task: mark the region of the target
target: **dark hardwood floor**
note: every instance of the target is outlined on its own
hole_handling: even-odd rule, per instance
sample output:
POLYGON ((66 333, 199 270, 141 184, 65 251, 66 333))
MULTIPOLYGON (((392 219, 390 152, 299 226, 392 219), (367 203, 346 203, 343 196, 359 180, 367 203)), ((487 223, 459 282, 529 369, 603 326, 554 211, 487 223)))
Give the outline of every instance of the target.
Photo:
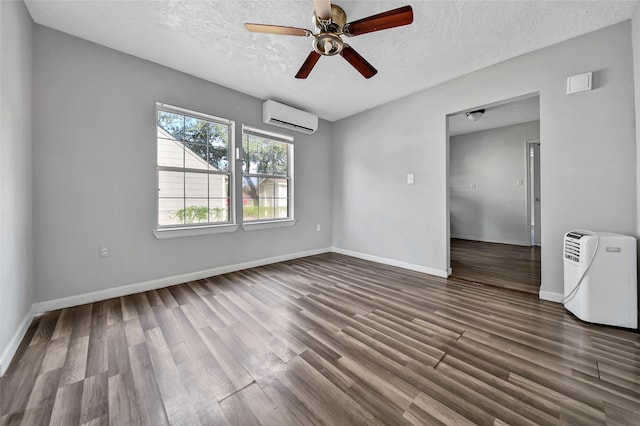
POLYGON ((640 418, 640 333, 582 323, 558 305, 524 293, 444 279, 335 254, 325 254, 218 276, 181 285, 46 313, 34 320, 1 384, 1 422, 7 425, 127 425, 131 424, 276 425, 321 424, 337 425, 468 424, 580 424, 638 425, 640 418))
POLYGON ((451 239, 450 248, 450 261, 452 272, 452 278, 457 278, 467 281, 510 289, 538 295, 541 281, 541 250, 540 246, 532 247, 457 239, 451 239))

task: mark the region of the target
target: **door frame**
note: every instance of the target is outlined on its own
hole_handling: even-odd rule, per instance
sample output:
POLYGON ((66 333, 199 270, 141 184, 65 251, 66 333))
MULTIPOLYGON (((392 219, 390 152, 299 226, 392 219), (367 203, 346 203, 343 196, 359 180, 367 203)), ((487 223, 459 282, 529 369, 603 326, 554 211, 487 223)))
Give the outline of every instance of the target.
MULTIPOLYGON (((526 203, 527 231, 529 236, 530 246, 535 246, 535 230, 533 233, 531 229, 535 226, 532 222, 535 217, 535 200, 533 199, 535 195, 534 182, 535 184, 535 176, 532 174, 536 171, 533 167, 533 162, 530 154, 532 145, 537 145, 541 146, 540 139, 525 140, 525 156, 526 170, 525 177, 527 194, 526 195, 526 203)), ((540 161, 540 153, 537 160, 540 161)), ((537 221, 541 221, 539 217, 537 221)), ((540 239, 540 245, 542 243, 540 239)))
MULTIPOLYGON (((450 187, 450 137, 449 120, 451 116, 463 113, 469 111, 501 105, 536 96, 541 98, 540 91, 536 91, 521 95, 482 104, 476 104, 476 106, 450 112, 444 115, 445 133, 445 190, 445 223, 446 229, 445 250, 446 256, 445 261, 447 277, 452 274, 451 261, 451 249, 450 245, 451 235, 451 224, 450 220, 451 216, 450 187)), ((527 224, 528 233, 530 231, 530 218, 527 224)), ((525 176, 528 176, 528 162, 526 171, 525 176)), ((529 208, 527 204, 527 212, 529 212, 529 208)), ((528 150, 527 145, 524 150, 528 150)), ((527 196, 527 203, 529 202, 527 196)), ((535 141, 539 142, 539 139, 535 141)), ((528 152, 526 158, 528 158, 528 152)))

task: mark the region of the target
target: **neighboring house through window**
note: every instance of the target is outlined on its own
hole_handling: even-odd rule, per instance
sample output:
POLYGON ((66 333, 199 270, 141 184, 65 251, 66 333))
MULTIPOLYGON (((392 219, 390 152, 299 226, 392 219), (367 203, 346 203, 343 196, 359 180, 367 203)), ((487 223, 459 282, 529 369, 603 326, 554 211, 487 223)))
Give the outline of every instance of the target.
POLYGON ((158 229, 201 227, 234 223, 233 178, 233 161, 230 161, 233 145, 233 125, 232 121, 162 104, 157 104, 157 149, 158 229))
POLYGON ((264 131, 245 126, 243 126, 243 152, 242 173, 243 223, 290 220, 294 218, 293 211, 293 137, 264 131))

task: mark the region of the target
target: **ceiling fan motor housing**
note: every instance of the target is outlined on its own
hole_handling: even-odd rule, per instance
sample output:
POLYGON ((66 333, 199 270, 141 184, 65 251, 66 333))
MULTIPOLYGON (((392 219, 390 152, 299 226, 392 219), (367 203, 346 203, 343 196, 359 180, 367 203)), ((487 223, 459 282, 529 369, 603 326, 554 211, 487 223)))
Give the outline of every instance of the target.
POLYGON ((335 4, 331 4, 331 18, 328 20, 321 20, 314 12, 313 19, 313 25, 321 32, 330 32, 341 33, 345 25, 347 20, 347 16, 345 11, 339 6, 335 4))
POLYGON ((320 19, 315 13, 313 18, 318 34, 314 35, 313 46, 314 51, 325 56, 332 56, 340 53, 344 46, 344 42, 340 36, 346 23, 347 17, 345 12, 339 5, 331 4, 331 18, 327 20, 320 19))

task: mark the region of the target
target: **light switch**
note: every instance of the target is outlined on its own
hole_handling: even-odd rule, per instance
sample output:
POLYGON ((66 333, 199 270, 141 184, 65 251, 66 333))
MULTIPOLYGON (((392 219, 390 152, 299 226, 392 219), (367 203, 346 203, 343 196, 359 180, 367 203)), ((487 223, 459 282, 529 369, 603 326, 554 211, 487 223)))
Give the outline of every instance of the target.
POLYGON ((415 180, 415 177, 413 173, 409 173, 408 175, 407 173, 407 184, 414 184, 415 180))

